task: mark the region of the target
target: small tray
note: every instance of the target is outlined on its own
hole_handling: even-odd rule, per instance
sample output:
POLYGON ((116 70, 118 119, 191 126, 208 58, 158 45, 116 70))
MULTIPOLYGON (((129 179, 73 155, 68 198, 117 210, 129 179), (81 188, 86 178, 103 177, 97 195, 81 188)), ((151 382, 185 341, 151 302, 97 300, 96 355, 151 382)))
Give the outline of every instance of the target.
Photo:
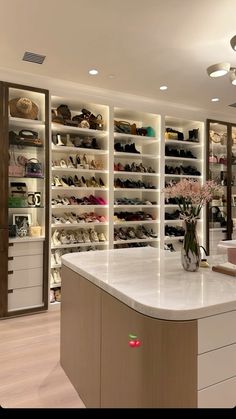
POLYGON ((212 271, 213 271, 236 277, 236 266, 235 264, 235 269, 233 268, 228 268, 221 265, 215 265, 217 266, 212 266, 212 271))

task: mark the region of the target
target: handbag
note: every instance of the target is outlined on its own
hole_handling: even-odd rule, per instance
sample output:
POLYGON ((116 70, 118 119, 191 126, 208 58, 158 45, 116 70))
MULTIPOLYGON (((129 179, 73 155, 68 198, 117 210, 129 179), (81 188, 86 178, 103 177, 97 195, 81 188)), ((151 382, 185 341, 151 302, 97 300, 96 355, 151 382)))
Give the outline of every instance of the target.
POLYGON ((135 123, 131 124, 127 121, 120 121, 114 120, 114 131, 120 133, 130 134, 133 135, 137 135, 137 130, 136 125, 135 123))
POLYGON ((25 177, 35 177, 39 178, 43 177, 42 168, 42 163, 39 162, 38 159, 34 158, 30 159, 29 159, 25 165, 25 177))
POLYGON ((11 150, 9 154, 9 163, 8 170, 9 176, 16 177, 24 177, 25 173, 25 167, 20 164, 16 164, 19 163, 19 160, 16 161, 15 157, 14 148, 11 148, 11 150))
POLYGON ((9 194, 8 203, 9 207, 13 208, 26 207, 27 205, 27 187, 26 183, 22 182, 10 182, 9 194))
POLYGON ((42 147, 43 145, 43 141, 39 138, 38 137, 38 133, 34 131, 30 130, 21 130, 18 134, 13 131, 9 131, 9 144, 20 146, 31 146, 42 147))

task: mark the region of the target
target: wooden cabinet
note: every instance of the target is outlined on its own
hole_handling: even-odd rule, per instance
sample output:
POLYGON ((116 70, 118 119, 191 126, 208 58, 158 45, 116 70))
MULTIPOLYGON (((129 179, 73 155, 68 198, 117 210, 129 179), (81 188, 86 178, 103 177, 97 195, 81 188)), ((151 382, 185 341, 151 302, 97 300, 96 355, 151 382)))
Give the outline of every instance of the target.
POLYGON ((1 82, 0 130, 1 149, 0 160, 0 240, 1 244, 0 249, 1 264, 0 273, 0 317, 24 314, 47 309, 48 299, 48 262, 49 178, 49 91, 38 88, 1 82))

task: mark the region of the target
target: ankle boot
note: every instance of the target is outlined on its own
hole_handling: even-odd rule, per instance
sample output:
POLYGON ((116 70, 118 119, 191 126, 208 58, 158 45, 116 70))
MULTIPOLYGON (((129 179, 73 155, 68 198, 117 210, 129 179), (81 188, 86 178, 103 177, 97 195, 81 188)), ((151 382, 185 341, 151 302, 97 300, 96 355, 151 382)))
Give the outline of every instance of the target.
POLYGON ((195 142, 199 142, 199 128, 195 129, 193 129, 192 133, 193 131, 193 141, 195 142))

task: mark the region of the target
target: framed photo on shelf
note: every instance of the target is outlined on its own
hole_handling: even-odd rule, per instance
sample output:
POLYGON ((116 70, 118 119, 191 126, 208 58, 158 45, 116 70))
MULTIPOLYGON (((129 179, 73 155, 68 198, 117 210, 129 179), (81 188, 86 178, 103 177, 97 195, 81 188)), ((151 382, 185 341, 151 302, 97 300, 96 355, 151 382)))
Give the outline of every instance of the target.
POLYGON ((19 237, 24 237, 29 235, 29 227, 32 223, 32 221, 31 214, 13 214, 13 225, 16 225, 16 230, 18 238, 19 237))
POLYGON ((232 206, 236 207, 236 195, 234 195, 236 194, 232 195, 232 206))

